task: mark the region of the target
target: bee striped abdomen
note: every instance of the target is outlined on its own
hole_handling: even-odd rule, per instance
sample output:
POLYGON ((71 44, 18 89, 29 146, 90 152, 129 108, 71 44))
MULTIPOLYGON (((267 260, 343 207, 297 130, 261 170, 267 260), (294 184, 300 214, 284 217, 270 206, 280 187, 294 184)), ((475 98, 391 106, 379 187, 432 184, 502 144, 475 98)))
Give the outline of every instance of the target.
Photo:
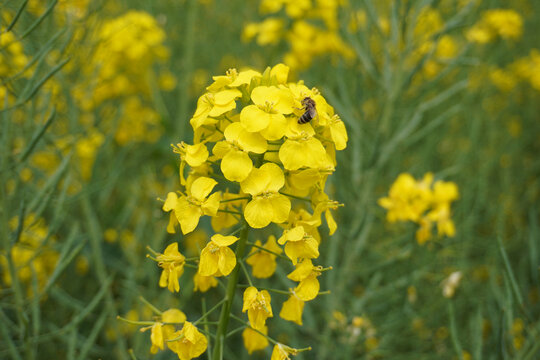
POLYGON ((316 108, 315 109, 316 104, 314 100, 309 97, 305 97, 302 101, 303 109, 306 111, 299 117, 298 122, 298 124, 304 124, 309 122, 317 115, 316 108))

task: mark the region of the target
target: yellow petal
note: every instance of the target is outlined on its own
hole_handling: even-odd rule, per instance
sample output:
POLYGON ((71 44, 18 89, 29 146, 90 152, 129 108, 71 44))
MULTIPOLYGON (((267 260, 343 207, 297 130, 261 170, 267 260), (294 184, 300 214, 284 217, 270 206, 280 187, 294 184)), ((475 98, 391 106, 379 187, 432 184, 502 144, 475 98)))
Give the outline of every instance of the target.
POLYGON ((241 91, 240 91, 236 89, 229 89, 218 92, 214 96, 214 100, 216 105, 224 105, 228 104, 232 101, 233 101, 237 98, 241 97, 242 95, 241 91))
POLYGON ((234 236, 224 236, 220 234, 216 234, 211 237, 211 239, 217 246, 221 247, 225 247, 229 246, 233 244, 237 241, 239 240, 239 238, 234 236))
POLYGON ((236 265, 236 257, 234 253, 231 249, 227 247, 220 248, 219 255, 218 267, 221 273, 225 276, 229 275, 232 271, 236 265))
POLYGON ((251 286, 245 289, 243 296, 243 307, 242 312, 244 312, 248 310, 256 299, 258 294, 258 290, 255 287, 251 286))
POLYGON ((271 120, 270 114, 260 109, 254 105, 249 105, 242 109, 240 116, 240 121, 246 130, 250 132, 258 132, 268 127, 271 120))
POLYGON ((193 231, 197 227, 200 217, 202 214, 202 210, 198 207, 191 204, 183 197, 178 200, 174 211, 177 219, 180 224, 183 235, 193 231))
POLYGON ((270 120, 267 127, 261 130, 261 134, 265 139, 273 141, 281 139, 285 135, 287 126, 287 120, 282 114, 278 113, 276 114, 267 114, 270 120))
POLYGON ((199 269, 198 271, 200 275, 205 276, 213 276, 218 270, 218 264, 219 258, 217 254, 211 252, 214 247, 209 244, 202 250, 199 265, 199 269))
POLYGON ((298 325, 302 325, 302 315, 305 302, 292 295, 291 295, 288 300, 284 302, 281 311, 279 315, 283 319, 297 323, 298 325))
POLYGON ((320 285, 318 280, 317 280, 316 276, 311 276, 304 280, 295 288, 295 292, 299 299, 305 301, 309 301, 314 299, 318 294, 320 289, 320 285))
POLYGON ((182 323, 186 321, 186 316, 181 310, 175 309, 171 309, 164 311, 162 314, 162 321, 166 323, 182 323))
POLYGON ((289 198, 285 196, 280 194, 276 194, 276 195, 270 198, 271 206, 272 204, 273 213, 272 222, 277 223, 283 223, 288 219, 291 208, 291 204, 289 198))
POLYGON ((167 227, 167 232, 171 234, 175 234, 176 232, 176 231, 175 227, 178 222, 174 212, 170 212, 169 221, 167 227))
POLYGON ((337 150, 341 150, 345 149, 347 144, 348 138, 347 132, 344 124, 343 121, 338 121, 330 125, 330 129, 331 137, 334 142, 336 149, 337 150))
POLYGON ((186 145, 186 154, 185 159, 188 164, 193 167, 197 167, 203 164, 207 159, 209 154, 206 146, 202 143, 192 145, 186 145))
POLYGON ((329 234, 332 235, 334 234, 337 229, 337 224, 334 219, 330 211, 328 209, 325 213, 325 218, 327 222, 329 229, 329 234))
POLYGON ((220 167, 222 171, 225 178, 231 181, 241 182, 247 178, 253 168, 253 164, 251 159, 248 154, 242 151, 234 149, 232 149, 222 159, 220 167))
POLYGON ((296 269, 294 271, 287 275, 287 278, 297 282, 301 282, 302 281, 312 274, 314 268, 311 260, 309 259, 305 259, 300 263, 296 265, 296 269))
POLYGON ((216 117, 236 108, 236 102, 233 100, 228 103, 224 104, 215 104, 211 111, 208 114, 209 116, 216 117))
POLYGON ((251 133, 245 130, 240 133, 238 141, 239 144, 245 151, 252 152, 259 154, 263 153, 267 150, 268 146, 266 139, 261 135, 257 133, 251 133))
POLYGON ((305 151, 304 146, 298 141, 288 139, 280 148, 279 153, 279 158, 283 165, 285 169, 290 170, 298 170, 299 168, 306 167, 308 162, 308 155, 305 151))
POLYGON ((233 87, 237 87, 242 85, 245 84, 249 84, 254 77, 261 77, 261 73, 257 71, 253 70, 249 70, 243 71, 239 73, 237 77, 229 86, 233 87))
POLYGON ((261 171, 264 171, 267 175, 268 182, 266 187, 266 191, 274 192, 278 192, 285 184, 285 180, 283 172, 281 168, 277 165, 273 163, 264 163, 260 168, 261 171))
POLYGON ((278 241, 279 244, 282 245, 289 241, 293 241, 293 242, 302 240, 303 239, 305 234, 305 230, 303 226, 297 226, 289 230, 284 230, 283 234, 278 241))
POLYGON ((255 198, 246 205, 244 212, 244 216, 249 225, 253 228, 263 228, 269 224, 272 220, 274 216, 272 203, 268 199, 260 197, 255 198))
POLYGON ((173 192, 169 192, 162 208, 163 210, 167 212, 175 208, 178 198, 177 194, 173 192))
POLYGON ((288 76, 289 72, 289 67, 281 63, 276 65, 271 69, 270 76, 275 76, 278 83, 281 84, 285 84, 287 81, 288 76))
POLYGON ((249 175, 245 180, 240 183, 242 191, 251 195, 255 196, 267 191, 267 187, 271 180, 270 177, 270 173, 261 168, 253 168, 249 175))
POLYGON ((193 197, 199 201, 203 202, 210 193, 217 183, 215 180, 207 177, 200 177, 193 181, 190 190, 190 192, 193 197))
POLYGON ((212 150, 213 154, 219 159, 223 158, 232 148, 231 144, 227 141, 218 141, 214 146, 212 150))
POLYGON ((216 192, 209 196, 207 200, 203 202, 202 206, 203 214, 211 216, 215 216, 217 214, 219 207, 221 198, 221 194, 220 192, 216 192))

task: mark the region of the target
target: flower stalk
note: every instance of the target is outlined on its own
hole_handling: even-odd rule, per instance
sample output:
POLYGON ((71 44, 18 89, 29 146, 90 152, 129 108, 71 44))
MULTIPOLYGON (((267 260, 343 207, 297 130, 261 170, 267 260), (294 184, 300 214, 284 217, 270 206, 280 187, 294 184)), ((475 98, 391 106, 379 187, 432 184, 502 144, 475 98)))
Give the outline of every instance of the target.
MULTIPOLYGON (((228 279, 225 302, 222 306, 215 343, 215 348, 212 360, 219 360, 223 359, 223 346, 227 331, 228 324, 231 314, 231 309, 234 299, 238 283, 239 271, 241 266, 238 262, 228 279)), ((237 259, 243 258, 246 248, 249 230, 249 228, 246 224, 242 229, 235 253, 237 259)))

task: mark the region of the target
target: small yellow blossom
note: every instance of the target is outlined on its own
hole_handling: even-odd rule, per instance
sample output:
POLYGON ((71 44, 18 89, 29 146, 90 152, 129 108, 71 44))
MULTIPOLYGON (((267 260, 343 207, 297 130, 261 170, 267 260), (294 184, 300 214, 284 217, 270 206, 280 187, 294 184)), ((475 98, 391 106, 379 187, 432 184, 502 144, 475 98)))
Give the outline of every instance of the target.
POLYGON ((233 270, 236 265, 236 257, 233 251, 228 247, 239 240, 234 236, 225 236, 218 234, 212 236, 211 240, 201 252, 199 268, 199 273, 204 276, 221 276, 219 275, 227 276, 233 270))
POLYGON ((283 344, 279 343, 274 346, 273 351, 271 356, 271 360, 290 360, 289 354, 290 355, 297 355, 298 351, 297 349, 291 348, 283 344))
POLYGON ((157 255, 158 265, 164 269, 159 280, 159 285, 162 287, 166 287, 172 292, 177 292, 180 290, 178 278, 182 275, 185 262, 185 258, 178 250, 178 243, 175 242, 169 245, 168 245, 163 254, 157 255))
POLYGON ((203 293, 207 291, 211 288, 215 287, 219 284, 218 283, 217 279, 213 276, 204 276, 197 272, 195 274, 193 279, 194 283, 194 292, 199 291, 203 293))
POLYGON ((294 293, 297 298, 303 301, 309 301, 314 299, 318 295, 320 287, 319 281, 316 278, 321 275, 322 266, 313 266, 311 259, 306 259, 296 265, 296 269, 287 276, 290 279, 300 283, 294 290, 294 293))
POLYGON ((260 330, 264 328, 266 321, 266 319, 273 316, 271 305, 271 297, 267 290, 258 291, 255 287, 251 286, 245 290, 243 297, 243 307, 242 312, 247 312, 250 325, 255 329, 260 330))
POLYGON ((245 180, 250 173, 253 167, 252 161, 249 155, 249 151, 260 155, 267 150, 267 140, 259 134, 255 133, 250 133, 244 129, 242 124, 237 122, 229 125, 225 130, 224 134, 226 141, 220 141, 213 147, 213 152, 221 162, 220 167, 225 177, 229 180, 239 182, 245 180))
POLYGON ((206 351, 207 345, 207 339, 204 335, 200 333, 194 325, 186 321, 182 329, 172 334, 171 339, 179 337, 182 339, 168 343, 168 347, 177 354, 180 360, 190 360, 199 356, 206 351))
MULTIPOLYGON (((194 230, 198 225, 200 217, 204 215, 215 216, 218 210, 220 201, 221 194, 217 192, 209 196, 210 193, 217 183, 215 180, 207 177, 201 177, 194 180, 188 190, 187 196, 183 194, 179 197, 174 193, 170 192, 163 206, 163 211, 169 211, 173 210, 176 218, 180 225, 183 234, 186 234, 194 230)), ((174 232, 174 226, 169 223, 168 232, 174 232)))
POLYGON ((278 242, 281 245, 285 245, 285 253, 291 260, 293 265, 297 265, 298 259, 311 259, 319 257, 318 242, 314 237, 305 233, 303 226, 298 226, 292 229, 284 231, 278 242))
POLYGON ((285 184, 284 174, 280 167, 272 163, 265 163, 259 168, 254 168, 250 174, 241 184, 242 191, 252 195, 252 199, 246 206, 244 212, 245 219, 252 228, 263 228, 272 222, 277 223, 281 223, 287 220, 291 207, 290 199, 278 192, 285 184))

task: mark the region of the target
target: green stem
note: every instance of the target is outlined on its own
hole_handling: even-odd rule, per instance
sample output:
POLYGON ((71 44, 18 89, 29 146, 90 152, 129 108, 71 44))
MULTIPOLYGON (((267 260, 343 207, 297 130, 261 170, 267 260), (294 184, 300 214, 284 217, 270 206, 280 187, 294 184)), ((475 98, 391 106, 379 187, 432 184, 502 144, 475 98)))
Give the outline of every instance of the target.
MULTIPOLYGON (((231 310, 236 290, 241 265, 237 263, 228 280, 225 302, 222 307, 221 313, 218 326, 213 356, 213 360, 219 360, 223 359, 223 345, 227 330, 229 319, 231 315, 231 310)), ((249 227, 246 225, 241 232, 239 241, 236 250, 236 259, 242 259, 246 249, 249 227)))

